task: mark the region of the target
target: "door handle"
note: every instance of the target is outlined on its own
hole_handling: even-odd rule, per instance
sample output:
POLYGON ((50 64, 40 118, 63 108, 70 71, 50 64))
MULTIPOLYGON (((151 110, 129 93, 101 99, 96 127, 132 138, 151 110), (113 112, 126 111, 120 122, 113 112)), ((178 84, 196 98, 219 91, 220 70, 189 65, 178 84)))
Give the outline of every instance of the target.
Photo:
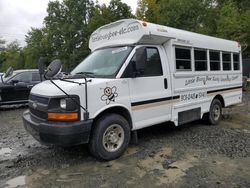
POLYGON ((168 89, 168 85, 167 78, 164 78, 164 88, 167 89, 168 89))

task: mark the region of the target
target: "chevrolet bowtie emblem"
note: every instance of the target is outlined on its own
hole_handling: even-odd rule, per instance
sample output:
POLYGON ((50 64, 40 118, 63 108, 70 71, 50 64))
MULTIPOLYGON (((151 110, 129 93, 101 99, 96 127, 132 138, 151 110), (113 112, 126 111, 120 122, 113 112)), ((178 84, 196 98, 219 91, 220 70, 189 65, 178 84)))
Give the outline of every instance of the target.
POLYGON ((35 102, 33 102, 32 105, 35 110, 37 107, 37 103, 35 102))

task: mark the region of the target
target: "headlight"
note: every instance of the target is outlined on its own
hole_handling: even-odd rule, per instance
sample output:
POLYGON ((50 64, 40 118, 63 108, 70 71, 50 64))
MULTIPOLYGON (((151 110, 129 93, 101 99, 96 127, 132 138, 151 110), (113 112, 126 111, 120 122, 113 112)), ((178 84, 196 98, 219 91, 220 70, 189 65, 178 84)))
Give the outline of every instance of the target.
POLYGON ((80 119, 80 106, 77 104, 80 104, 80 100, 79 97, 74 95, 74 96, 67 97, 53 98, 50 99, 48 106, 48 119, 50 120, 69 121, 76 121, 80 119))
POLYGON ((67 111, 75 111, 79 109, 79 106, 77 104, 79 100, 77 98, 73 97, 71 98, 64 98, 60 99, 60 108, 67 111))
POLYGON ((60 106, 62 109, 66 109, 67 106, 66 99, 61 99, 60 102, 60 106))
POLYGON ((49 111, 64 112, 68 112, 79 111, 80 109, 80 105, 79 107, 80 101, 80 100, 78 96, 72 96, 68 97, 52 98, 51 98, 48 105, 48 109, 49 111))

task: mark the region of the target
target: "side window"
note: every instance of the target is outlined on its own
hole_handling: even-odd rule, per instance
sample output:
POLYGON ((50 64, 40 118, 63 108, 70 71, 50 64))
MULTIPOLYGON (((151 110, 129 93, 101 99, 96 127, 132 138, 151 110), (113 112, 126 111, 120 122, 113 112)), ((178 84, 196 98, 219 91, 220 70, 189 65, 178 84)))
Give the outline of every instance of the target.
MULTIPOLYGON (((157 48, 152 47, 148 47, 147 49, 146 47, 146 52, 147 56, 146 61, 146 66, 144 71, 143 73, 142 71, 140 75, 137 75, 137 77, 146 77, 155 76, 159 76, 163 75, 162 67, 161 62, 160 56, 157 48)), ((136 60, 136 55, 134 54, 129 64, 124 72, 122 76, 124 78, 129 78, 133 76, 133 75, 134 68, 133 67, 136 60)))
POLYGON ((207 52, 206 50, 196 49, 194 50, 195 66, 195 71, 206 71, 207 69, 207 52))
POLYGON ((233 62, 234 70, 240 70, 240 59, 239 61, 240 57, 239 59, 239 54, 233 54, 233 62))
POLYGON ((159 76, 163 75, 162 67, 161 62, 160 56, 157 48, 150 48, 150 47, 146 49, 147 53, 146 66, 144 73, 141 75, 142 77, 153 76, 159 76))
POLYGON ((175 49, 176 65, 176 70, 179 71, 190 71, 192 70, 191 65, 191 49, 184 48, 180 48, 176 47, 175 49))
POLYGON ((13 77, 11 80, 18 80, 20 82, 29 82, 33 79, 31 77, 31 73, 29 72, 22 72, 24 73, 20 73, 13 77))
POLYGON ((222 55, 223 66, 223 70, 232 70, 231 65, 231 55, 232 54, 228 53, 223 52, 222 55))
POLYGON ((38 73, 32 73, 32 80, 33 82, 37 82, 40 81, 40 74, 38 73))
POLYGON ((220 70, 220 52, 218 51, 211 51, 209 52, 210 60, 210 70, 212 71, 216 71, 220 70))

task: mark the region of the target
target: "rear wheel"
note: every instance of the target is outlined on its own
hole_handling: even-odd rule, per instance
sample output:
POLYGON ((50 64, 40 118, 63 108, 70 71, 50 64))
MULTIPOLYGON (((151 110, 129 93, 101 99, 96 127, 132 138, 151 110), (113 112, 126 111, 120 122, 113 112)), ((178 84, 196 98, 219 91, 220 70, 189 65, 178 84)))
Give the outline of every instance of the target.
POLYGON ((89 148, 92 155, 99 159, 104 160, 112 160, 117 158, 121 156, 124 152, 128 146, 130 139, 130 128, 127 120, 123 117, 117 114, 106 114, 100 118, 96 121, 94 130, 93 131, 89 145, 89 148))
POLYGON ((215 99, 214 99, 211 104, 210 108, 209 113, 205 114, 205 118, 207 122, 211 125, 217 125, 220 121, 222 117, 222 105, 220 101, 221 100, 215 99))

